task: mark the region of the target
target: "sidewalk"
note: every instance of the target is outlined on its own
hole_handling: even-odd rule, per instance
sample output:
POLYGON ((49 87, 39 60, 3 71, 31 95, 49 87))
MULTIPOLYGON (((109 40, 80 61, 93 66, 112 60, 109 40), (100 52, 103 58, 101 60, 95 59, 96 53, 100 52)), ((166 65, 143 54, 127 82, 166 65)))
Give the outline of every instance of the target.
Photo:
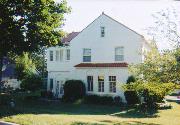
POLYGON ((19 125, 17 124, 8 122, 0 121, 0 125, 19 125))

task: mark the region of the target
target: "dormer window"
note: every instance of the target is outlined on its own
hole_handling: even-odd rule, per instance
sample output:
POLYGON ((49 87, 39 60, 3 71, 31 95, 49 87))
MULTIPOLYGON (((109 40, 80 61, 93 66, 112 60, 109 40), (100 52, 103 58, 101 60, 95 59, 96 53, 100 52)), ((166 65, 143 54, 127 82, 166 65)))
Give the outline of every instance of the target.
POLYGON ((104 37, 105 35, 105 27, 101 27, 101 37, 104 37))

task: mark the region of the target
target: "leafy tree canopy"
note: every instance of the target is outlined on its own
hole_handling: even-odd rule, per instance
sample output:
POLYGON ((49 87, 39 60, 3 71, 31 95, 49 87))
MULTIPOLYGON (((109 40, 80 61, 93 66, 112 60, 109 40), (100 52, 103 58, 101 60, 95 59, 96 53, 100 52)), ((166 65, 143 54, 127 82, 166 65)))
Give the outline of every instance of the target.
POLYGON ((0 16, 0 58, 1 62, 0 65, 0 69, 2 69, 2 61, 3 57, 8 55, 7 54, 10 52, 16 54, 21 54, 24 52, 33 52, 38 51, 40 47, 45 46, 50 46, 55 45, 59 42, 61 37, 62 37, 62 33, 61 33, 64 20, 64 14, 69 13, 71 8, 67 7, 67 2, 64 0, 59 3, 57 3, 53 0, 0 0, 0 9, 1 7, 0 16))

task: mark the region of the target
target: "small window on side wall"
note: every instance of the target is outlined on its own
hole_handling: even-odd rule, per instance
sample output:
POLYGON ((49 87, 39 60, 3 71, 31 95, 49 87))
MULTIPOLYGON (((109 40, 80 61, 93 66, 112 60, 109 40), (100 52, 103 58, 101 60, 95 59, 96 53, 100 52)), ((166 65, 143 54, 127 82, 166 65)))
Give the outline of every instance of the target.
POLYGON ((104 37, 105 35, 105 27, 102 26, 101 29, 101 37, 104 37))
POLYGON ((53 88, 53 79, 51 77, 50 82, 50 90, 54 89, 53 88))

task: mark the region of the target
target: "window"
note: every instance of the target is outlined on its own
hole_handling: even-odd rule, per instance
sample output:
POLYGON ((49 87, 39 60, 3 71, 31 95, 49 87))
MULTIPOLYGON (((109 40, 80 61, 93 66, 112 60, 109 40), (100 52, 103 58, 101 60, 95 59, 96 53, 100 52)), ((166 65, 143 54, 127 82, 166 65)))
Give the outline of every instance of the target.
POLYGON ((98 92, 104 92, 104 76, 98 76, 98 92))
POLYGON ((50 90, 54 89, 53 88, 53 79, 50 79, 50 90))
POLYGON ((61 48, 60 53, 60 61, 63 61, 63 50, 61 48))
POLYGON ((53 61, 53 51, 48 52, 50 53, 50 61, 53 61))
POLYGON ((83 62, 91 62, 91 49, 83 49, 83 62))
POLYGON ((116 91, 116 76, 109 76, 109 91, 113 93, 117 92, 116 91))
POLYGON ((67 49, 66 52, 66 60, 70 60, 70 49, 67 49))
POLYGON ((87 76, 88 89, 88 91, 93 91, 93 76, 87 76))
POLYGON ((104 37, 105 35, 105 27, 101 27, 101 37, 104 37))
POLYGON ((56 61, 59 61, 59 51, 57 49, 56 54, 56 61))
POLYGON ((124 59, 124 47, 116 47, 115 50, 115 61, 123 61, 124 59))

